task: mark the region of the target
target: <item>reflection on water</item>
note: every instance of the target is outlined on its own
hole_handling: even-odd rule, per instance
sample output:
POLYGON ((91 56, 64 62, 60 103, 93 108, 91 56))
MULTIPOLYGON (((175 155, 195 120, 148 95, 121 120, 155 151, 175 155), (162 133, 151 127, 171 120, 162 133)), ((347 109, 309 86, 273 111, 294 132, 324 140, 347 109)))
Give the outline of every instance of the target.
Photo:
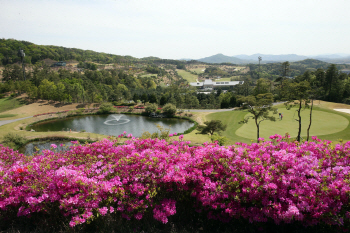
POLYGON ((73 145, 70 141, 64 141, 66 142, 58 141, 45 141, 43 142, 34 142, 26 144, 25 146, 19 149, 19 153, 21 153, 27 155, 32 155, 36 153, 40 153, 44 150, 50 150, 56 152, 62 151, 66 151, 70 149, 69 147, 73 145), (54 144, 58 147, 52 149, 51 145, 54 144), (63 146, 60 145, 63 144, 63 146))
POLYGON ((170 133, 182 133, 195 124, 193 124, 187 120, 174 118, 154 118, 135 115, 112 114, 110 115, 94 115, 73 117, 44 122, 36 124, 32 127, 35 131, 43 132, 52 131, 69 131, 70 129, 73 131, 80 131, 84 130, 87 132, 117 136, 121 134, 125 131, 129 134, 131 134, 136 137, 140 137, 144 131, 147 131, 153 133, 158 131, 157 124, 165 128, 170 128, 170 133))

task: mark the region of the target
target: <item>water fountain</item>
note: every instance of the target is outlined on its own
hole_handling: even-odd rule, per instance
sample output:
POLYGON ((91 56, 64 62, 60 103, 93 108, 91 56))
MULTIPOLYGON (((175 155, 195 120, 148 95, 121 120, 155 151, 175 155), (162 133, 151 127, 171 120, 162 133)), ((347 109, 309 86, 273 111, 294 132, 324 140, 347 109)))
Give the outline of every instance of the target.
POLYGON ((111 114, 113 115, 110 115, 104 123, 106 125, 118 125, 125 124, 131 121, 124 116, 126 115, 117 114, 119 115, 115 114, 111 114), (123 116, 123 120, 122 118, 123 116))

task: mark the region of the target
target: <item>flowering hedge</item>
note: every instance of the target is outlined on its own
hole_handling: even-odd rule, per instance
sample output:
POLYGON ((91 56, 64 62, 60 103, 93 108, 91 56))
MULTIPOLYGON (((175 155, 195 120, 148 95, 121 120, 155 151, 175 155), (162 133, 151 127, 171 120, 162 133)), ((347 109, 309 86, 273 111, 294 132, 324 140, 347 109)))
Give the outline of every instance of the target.
POLYGON ((15 208, 18 216, 29 216, 35 212, 47 212, 52 208, 58 207, 64 216, 71 216, 70 227, 87 222, 109 213, 120 212, 125 219, 141 219, 146 212, 151 212, 156 220, 167 223, 169 216, 176 214, 176 206, 180 199, 190 194, 196 201, 192 206, 199 211, 206 210, 209 218, 227 221, 233 218, 244 218, 253 223, 273 220, 276 224, 298 222, 308 225, 323 223, 335 225, 342 225, 349 221, 350 161, 350 142, 333 146, 330 141, 322 141, 316 138, 311 142, 300 143, 291 141, 278 135, 270 136, 271 141, 264 141, 250 145, 241 143, 226 147, 208 143, 198 147, 189 147, 189 142, 183 141, 180 135, 180 141, 169 141, 154 139, 139 139, 131 138, 122 145, 117 145, 115 140, 104 140, 95 143, 82 145, 76 143, 68 152, 54 153, 55 145, 49 150, 44 151, 42 155, 27 157, 6 147, 0 146, 0 215, 5 216, 6 212, 15 208))

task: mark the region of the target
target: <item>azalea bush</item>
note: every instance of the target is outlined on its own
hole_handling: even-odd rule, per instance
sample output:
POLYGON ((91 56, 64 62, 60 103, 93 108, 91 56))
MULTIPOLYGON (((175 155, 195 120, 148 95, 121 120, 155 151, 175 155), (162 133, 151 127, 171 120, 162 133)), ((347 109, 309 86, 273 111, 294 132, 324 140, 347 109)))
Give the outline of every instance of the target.
POLYGON ((77 141, 67 152, 55 152, 56 145, 52 145, 52 149, 32 157, 27 157, 6 147, 0 146, 0 217, 2 222, 13 210, 18 217, 23 216, 30 217, 37 213, 50 214, 57 213, 69 219, 69 226, 74 227, 109 216, 117 215, 129 220, 141 220, 146 216, 151 216, 156 220, 165 224, 177 215, 179 209, 189 208, 198 213, 205 213, 205 218, 225 222, 230 222, 239 219, 255 224, 266 222, 276 224, 300 224, 304 226, 322 225, 339 227, 345 230, 349 224, 350 213, 349 202, 350 180, 350 142, 332 145, 330 141, 322 141, 314 137, 312 142, 299 143, 278 135, 271 136, 269 141, 259 138, 260 143, 245 144, 241 142, 231 146, 222 146, 207 143, 198 147, 190 147, 188 141, 183 141, 183 136, 179 136, 179 141, 172 140, 168 141, 157 139, 138 139, 129 134, 129 140, 120 146, 115 138, 89 144, 80 145, 77 141))

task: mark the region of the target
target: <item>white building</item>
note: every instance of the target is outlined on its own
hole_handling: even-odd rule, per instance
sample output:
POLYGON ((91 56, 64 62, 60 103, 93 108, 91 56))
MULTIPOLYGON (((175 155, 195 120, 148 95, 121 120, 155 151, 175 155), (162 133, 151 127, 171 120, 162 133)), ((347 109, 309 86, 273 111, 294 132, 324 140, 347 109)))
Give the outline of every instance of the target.
POLYGON ((220 87, 229 87, 244 83, 244 81, 217 81, 213 82, 212 80, 208 79, 207 79, 203 82, 194 82, 190 83, 190 85, 195 87, 207 90, 211 90, 220 87))

